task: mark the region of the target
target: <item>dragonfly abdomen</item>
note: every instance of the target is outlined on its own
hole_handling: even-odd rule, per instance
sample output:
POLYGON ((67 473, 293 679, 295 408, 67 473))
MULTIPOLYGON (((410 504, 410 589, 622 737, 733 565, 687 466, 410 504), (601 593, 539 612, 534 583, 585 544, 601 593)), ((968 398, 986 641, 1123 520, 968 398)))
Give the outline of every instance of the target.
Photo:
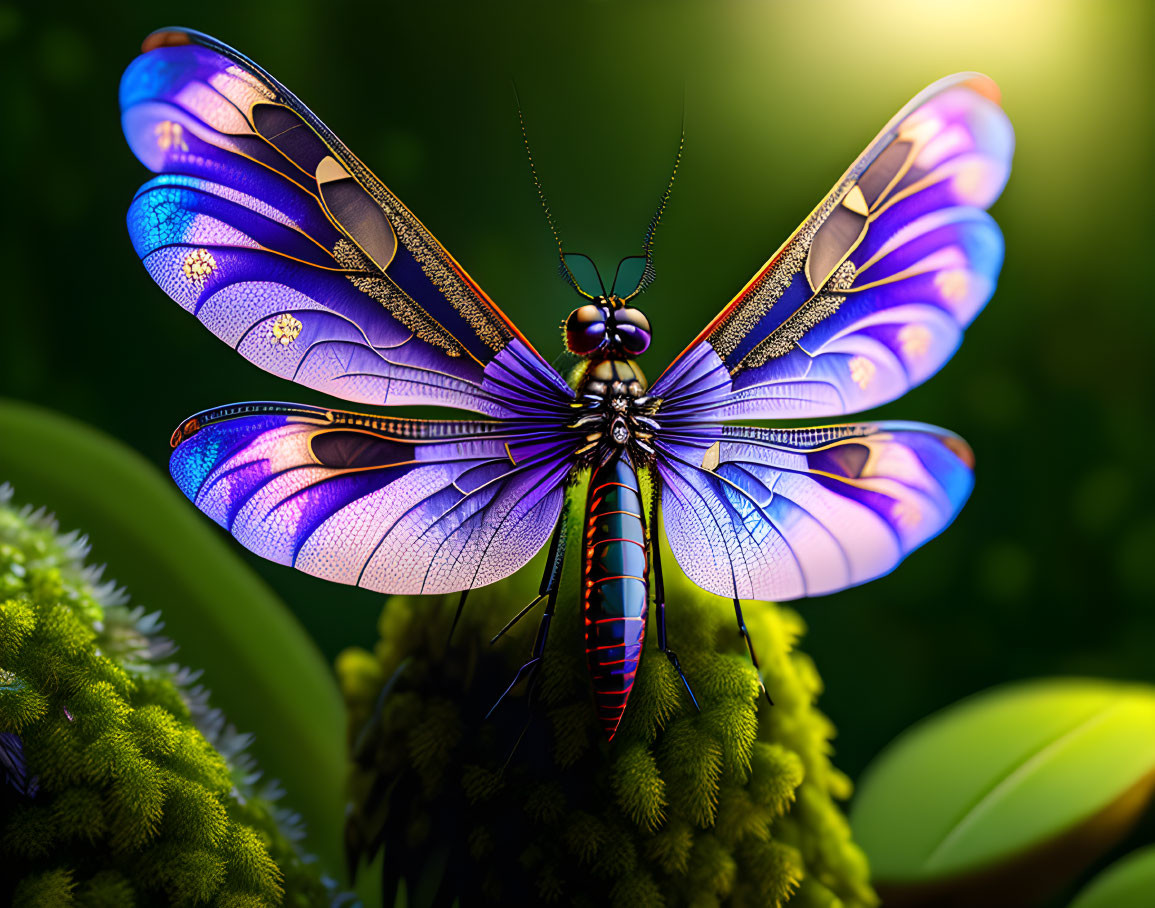
POLYGON ((587 656, 599 719, 607 738, 613 738, 624 711, 640 663, 648 606, 648 561, 639 480, 627 453, 623 451, 592 472, 587 500, 582 575, 583 605, 587 656))

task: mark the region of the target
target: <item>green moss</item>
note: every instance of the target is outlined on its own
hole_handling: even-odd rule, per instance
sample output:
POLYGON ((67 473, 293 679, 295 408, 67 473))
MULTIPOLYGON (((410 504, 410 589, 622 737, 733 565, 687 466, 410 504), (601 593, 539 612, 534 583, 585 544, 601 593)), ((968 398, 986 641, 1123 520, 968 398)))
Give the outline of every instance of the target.
POLYGON ((836 803, 850 795, 850 784, 828 759, 834 727, 814 706, 821 682, 811 662, 795 648, 804 628, 796 612, 753 602, 744 609, 776 706, 767 705, 736 628, 732 603, 706 594, 681 577, 668 556, 667 596, 671 646, 677 651, 703 709, 696 714, 677 677, 650 634, 627 713, 612 744, 602 740, 590 694, 578 608, 576 566, 570 558, 535 695, 528 701, 523 690, 511 695, 487 722, 483 717, 527 656, 537 625, 533 616, 492 647, 488 637, 536 591, 526 587, 531 574, 471 594, 451 647, 445 644, 458 598, 392 598, 380 618, 381 639, 373 652, 349 649, 337 661, 351 717, 354 809, 348 829, 351 858, 359 862, 383 849, 386 898, 404 881, 412 904, 561 904, 630 906, 866 906, 876 904, 865 862, 836 803))
POLYGON ((43 512, 17 511, 10 504, 10 490, 0 486, 0 739, 4 751, 0 774, 0 903, 29 906, 233 905, 237 906, 322 905, 333 900, 332 886, 298 848, 299 820, 277 808, 278 788, 264 781, 244 750, 249 738, 237 734, 210 705, 194 674, 169 664, 173 646, 159 636, 159 616, 128 606, 125 595, 83 562, 88 546, 74 534, 61 537, 43 512))

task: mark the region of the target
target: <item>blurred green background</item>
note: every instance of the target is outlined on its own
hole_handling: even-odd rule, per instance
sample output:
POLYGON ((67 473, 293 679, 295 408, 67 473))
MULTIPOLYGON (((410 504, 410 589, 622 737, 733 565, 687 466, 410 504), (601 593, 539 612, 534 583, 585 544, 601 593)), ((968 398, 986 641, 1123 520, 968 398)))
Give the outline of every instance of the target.
MULTIPOLYGON (((554 253, 521 150, 511 78, 519 87, 542 180, 567 246, 606 263, 635 252, 672 164, 685 88, 686 156, 656 245, 657 282, 641 303, 657 330, 643 365, 654 378, 777 247, 895 110, 928 82, 957 70, 982 70, 998 80, 1019 139, 1012 177, 994 212, 1006 235, 1007 258, 997 293, 943 373, 881 413, 948 426, 970 440, 978 457, 977 490, 956 524, 888 577, 844 594, 799 604, 811 630, 804 644, 827 681, 822 705, 839 727, 837 762, 853 776, 901 728, 965 694, 1008 679, 1066 672, 1155 681, 1155 517, 1151 460, 1155 445, 1155 308, 1145 270, 1155 231, 1150 205, 1153 6, 1136 2, 658 3, 322 3, 299 0, 104 5, 58 0, 0 6, 0 157, 4 170, 0 394, 53 407, 105 429, 163 469, 171 430, 191 411, 244 398, 321 402, 321 396, 270 377, 235 355, 162 294, 136 260, 122 222, 127 204, 146 175, 121 138, 116 97, 119 76, 150 29, 178 23, 210 32, 246 52, 294 89, 410 206, 549 358, 561 349, 557 326, 577 299, 556 276, 554 253)), ((372 645, 380 596, 324 583, 242 553, 292 607, 328 658, 349 644, 372 645)))

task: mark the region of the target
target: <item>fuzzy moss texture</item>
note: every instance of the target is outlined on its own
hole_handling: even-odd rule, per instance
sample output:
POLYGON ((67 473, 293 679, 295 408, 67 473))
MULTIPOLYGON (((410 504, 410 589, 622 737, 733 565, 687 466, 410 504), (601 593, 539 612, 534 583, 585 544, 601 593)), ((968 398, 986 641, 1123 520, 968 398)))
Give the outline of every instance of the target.
MULTIPOLYGON (((576 558, 569 558, 540 676, 532 698, 515 691, 486 722, 482 718, 528 655, 536 629, 536 613, 492 647, 489 637, 537 591, 518 579, 471 593, 451 645, 446 642, 458 598, 393 598, 384 608, 376 651, 349 649, 337 661, 351 716, 354 809, 347 828, 353 865, 383 851, 386 906, 403 886, 412 905, 534 904, 648 906, 867 906, 877 904, 864 860, 835 801, 849 797, 850 781, 829 762, 833 726, 813 705, 822 684, 811 660, 795 648, 804 627, 796 612, 755 602, 743 609, 775 706, 767 705, 736 628, 732 603, 706 594, 683 578, 666 551, 669 637, 702 706, 697 714, 650 632, 626 715, 612 743, 604 742, 593 710, 580 623, 576 558)), ((570 553, 578 543, 571 519, 570 553)))
POLYGON ((248 740, 228 727, 192 674, 166 662, 174 647, 158 635, 158 617, 127 606, 124 595, 83 562, 88 547, 75 533, 61 537, 43 512, 17 511, 10 505, 11 489, 0 488, 0 903, 18 906, 77 906, 212 905, 239 908, 280 905, 315 906, 334 900, 328 884, 298 850, 298 819, 276 806, 277 786, 263 781, 244 749, 248 740))

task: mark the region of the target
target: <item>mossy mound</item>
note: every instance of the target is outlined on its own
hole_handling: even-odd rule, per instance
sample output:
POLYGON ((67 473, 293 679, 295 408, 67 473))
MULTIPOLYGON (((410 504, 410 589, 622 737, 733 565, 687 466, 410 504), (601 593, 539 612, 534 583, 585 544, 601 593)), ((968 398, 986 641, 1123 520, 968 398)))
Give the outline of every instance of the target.
POLYGON ((576 568, 571 557, 534 696, 515 690, 487 722, 483 717, 527 656, 537 626, 534 615, 492 647, 488 638, 536 592, 518 579, 471 593, 451 645, 446 645, 458 598, 392 598, 380 618, 381 640, 373 653, 353 648, 340 656, 337 667, 351 714, 354 810, 347 829, 353 865, 383 850, 386 902, 403 881, 412 905, 539 904, 650 906, 864 906, 876 904, 864 860, 835 801, 849 797, 851 783, 829 763, 832 724, 813 707, 821 682, 810 660, 794 647, 804 628, 796 612, 753 602, 744 610, 775 705, 766 702, 735 626, 733 605, 696 589, 673 568, 666 580, 670 637, 702 708, 696 713, 674 671, 650 635, 624 721, 611 744, 603 740, 593 708, 578 612, 576 568))
POLYGON ((280 905, 317 906, 333 901, 332 885, 298 848, 299 819, 275 805, 280 791, 262 778, 245 751, 248 738, 235 732, 209 703, 194 674, 166 662, 174 647, 160 636, 159 615, 128 606, 124 593, 100 578, 100 570, 83 565, 88 546, 74 533, 62 537, 44 512, 16 511, 10 504, 11 490, 0 486, 0 868, 0 903, 27 906, 219 905, 233 908, 280 905))

